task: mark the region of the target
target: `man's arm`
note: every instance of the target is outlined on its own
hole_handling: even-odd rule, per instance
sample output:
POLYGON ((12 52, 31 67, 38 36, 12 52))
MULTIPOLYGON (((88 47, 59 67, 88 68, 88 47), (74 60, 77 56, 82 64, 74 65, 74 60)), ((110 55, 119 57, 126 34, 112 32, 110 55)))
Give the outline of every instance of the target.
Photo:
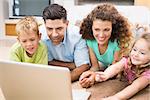
MULTIPOLYGON (((81 74, 85 71, 89 70, 90 66, 89 67, 90 64, 89 53, 86 43, 86 41, 80 37, 79 41, 77 42, 76 42, 74 50, 74 57, 73 55, 74 59, 74 62, 76 66, 76 68, 71 71, 71 76, 72 82, 78 80, 81 74)), ((75 34, 80 34, 78 33, 77 33, 75 34)))
POLYGON ((48 61, 48 65, 52 65, 62 67, 66 67, 70 69, 71 70, 75 69, 76 67, 74 63, 70 62, 65 62, 57 60, 51 60, 53 61, 48 61))
POLYGON ((84 64, 78 67, 76 67, 74 63, 68 62, 66 62, 55 60, 51 61, 49 61, 48 64, 51 65, 62 67, 66 67, 70 69, 71 71, 71 80, 72 82, 78 80, 81 74, 85 71, 89 70, 89 68, 90 68, 88 64, 84 64))
POLYGON ((81 74, 85 71, 89 70, 90 66, 88 64, 84 64, 82 65, 78 67, 77 67, 71 71, 71 78, 72 82, 78 80, 81 74))

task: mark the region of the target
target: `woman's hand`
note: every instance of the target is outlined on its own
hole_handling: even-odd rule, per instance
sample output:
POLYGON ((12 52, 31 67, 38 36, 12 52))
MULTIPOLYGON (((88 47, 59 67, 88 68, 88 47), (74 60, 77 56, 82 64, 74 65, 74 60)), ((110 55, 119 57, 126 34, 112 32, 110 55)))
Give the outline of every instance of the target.
POLYGON ((80 77, 79 82, 82 87, 87 88, 91 86, 95 83, 95 72, 88 70, 90 71, 87 71, 83 73, 82 74, 80 77))

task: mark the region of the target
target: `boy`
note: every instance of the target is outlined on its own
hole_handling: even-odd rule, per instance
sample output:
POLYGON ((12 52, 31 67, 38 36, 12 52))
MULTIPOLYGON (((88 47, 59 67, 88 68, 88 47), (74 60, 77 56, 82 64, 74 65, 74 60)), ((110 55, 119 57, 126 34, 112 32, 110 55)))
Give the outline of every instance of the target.
POLYGON ((14 61, 23 62, 33 63, 40 64, 48 64, 48 61, 47 48, 44 43, 43 44, 40 40, 41 36, 38 29, 38 25, 36 21, 33 17, 27 16, 29 17, 26 17, 22 19, 17 23, 16 28, 16 32, 18 36, 17 35, 18 42, 13 45, 10 51, 10 59, 14 61))

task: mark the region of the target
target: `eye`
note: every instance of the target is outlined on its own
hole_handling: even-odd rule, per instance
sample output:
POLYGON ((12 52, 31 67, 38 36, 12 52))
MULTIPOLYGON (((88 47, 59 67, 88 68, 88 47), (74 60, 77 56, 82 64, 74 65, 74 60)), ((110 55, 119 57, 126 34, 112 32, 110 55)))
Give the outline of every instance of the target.
POLYGON ((110 28, 107 28, 103 30, 106 32, 110 31, 110 28))
POLYGON ((145 55, 147 53, 144 52, 140 52, 140 54, 145 55))
POLYGON ((56 28, 56 31, 60 31, 64 28, 63 27, 60 27, 56 28))
POLYGON ((98 28, 93 29, 98 32, 101 30, 98 28))
POLYGON ((35 38, 31 38, 33 39, 30 39, 30 41, 35 41, 35 38))
POLYGON ((131 49, 134 51, 137 51, 137 49, 135 48, 131 49))
POLYGON ((25 40, 20 41, 23 43, 28 42, 25 40))
POLYGON ((52 31, 54 29, 52 28, 47 28, 48 31, 52 31))

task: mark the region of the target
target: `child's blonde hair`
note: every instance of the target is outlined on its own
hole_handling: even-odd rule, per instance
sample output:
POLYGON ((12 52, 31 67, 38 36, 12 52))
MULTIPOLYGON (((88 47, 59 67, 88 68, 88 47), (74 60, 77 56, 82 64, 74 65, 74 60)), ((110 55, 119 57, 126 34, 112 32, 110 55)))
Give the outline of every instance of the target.
POLYGON ((16 31, 17 35, 21 34, 23 32, 33 31, 34 32, 38 34, 39 34, 38 25, 38 24, 36 20, 33 16, 28 16, 24 18, 19 21, 16 26, 16 31))
POLYGON ((148 47, 150 51, 150 43, 149 45, 150 41, 150 32, 146 32, 144 33, 143 33, 139 36, 137 40, 142 39, 146 40, 148 43, 148 47))

